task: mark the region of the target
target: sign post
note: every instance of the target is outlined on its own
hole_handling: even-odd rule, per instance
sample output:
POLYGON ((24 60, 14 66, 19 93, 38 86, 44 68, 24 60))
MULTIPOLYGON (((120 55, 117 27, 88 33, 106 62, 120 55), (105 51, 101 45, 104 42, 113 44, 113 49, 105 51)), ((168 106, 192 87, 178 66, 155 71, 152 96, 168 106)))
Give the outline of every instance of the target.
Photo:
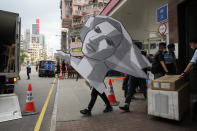
POLYGON ((159 25, 158 32, 161 36, 165 35, 165 34, 167 30, 167 25, 164 23, 162 23, 159 25))
POLYGON ((165 5, 157 9, 157 22, 161 24, 159 25, 158 30, 158 34, 164 39, 162 40, 166 39, 167 24, 166 26, 165 22, 166 23, 168 19, 168 5, 165 5))

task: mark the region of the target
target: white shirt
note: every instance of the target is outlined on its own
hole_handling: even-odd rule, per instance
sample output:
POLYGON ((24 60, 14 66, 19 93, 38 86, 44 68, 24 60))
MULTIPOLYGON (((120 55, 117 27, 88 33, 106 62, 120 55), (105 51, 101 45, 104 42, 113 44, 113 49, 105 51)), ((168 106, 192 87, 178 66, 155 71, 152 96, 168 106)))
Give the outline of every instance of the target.
POLYGON ((27 65, 27 68, 31 68, 31 66, 29 62, 27 65))
POLYGON ((190 62, 195 63, 197 63, 197 50, 196 50, 190 62))

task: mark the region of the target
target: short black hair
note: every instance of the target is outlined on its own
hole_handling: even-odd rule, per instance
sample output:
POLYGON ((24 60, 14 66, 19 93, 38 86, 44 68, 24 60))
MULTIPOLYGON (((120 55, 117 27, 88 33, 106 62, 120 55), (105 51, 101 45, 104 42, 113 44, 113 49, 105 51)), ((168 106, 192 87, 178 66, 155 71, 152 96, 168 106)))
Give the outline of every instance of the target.
POLYGON ((163 46, 166 47, 166 43, 164 42, 160 42, 159 45, 159 47, 163 46))
POLYGON ((171 48, 175 48, 175 47, 174 43, 172 43, 167 46, 169 50, 170 47, 171 48))
POLYGON ((189 43, 193 43, 197 44, 197 39, 190 39, 189 43))

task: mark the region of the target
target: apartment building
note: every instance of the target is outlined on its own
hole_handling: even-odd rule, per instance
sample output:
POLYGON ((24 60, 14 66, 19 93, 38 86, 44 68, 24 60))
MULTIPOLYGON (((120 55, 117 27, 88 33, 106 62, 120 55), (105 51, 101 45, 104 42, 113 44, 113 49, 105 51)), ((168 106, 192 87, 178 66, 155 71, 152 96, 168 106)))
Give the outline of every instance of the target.
POLYGON ((61 0, 60 7, 61 11, 62 27, 63 29, 61 37, 61 49, 69 53, 74 56, 83 56, 82 49, 82 43, 80 40, 79 33, 84 24, 90 15, 91 16, 97 15, 100 13, 110 0, 61 0))
POLYGON ((43 46, 41 45, 39 44, 41 43, 31 43, 30 46, 29 50, 28 48, 28 52, 30 55, 31 61, 34 62, 39 61, 45 59, 46 59, 46 55, 43 50, 43 46))

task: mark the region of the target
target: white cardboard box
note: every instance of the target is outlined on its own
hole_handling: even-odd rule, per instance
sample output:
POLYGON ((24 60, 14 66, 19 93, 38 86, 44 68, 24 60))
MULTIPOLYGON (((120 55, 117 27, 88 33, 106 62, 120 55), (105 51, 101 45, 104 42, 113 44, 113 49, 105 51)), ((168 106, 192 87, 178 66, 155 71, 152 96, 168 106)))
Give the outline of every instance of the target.
POLYGON ((179 121, 182 119, 183 115, 188 108, 189 106, 189 93, 188 91, 189 87, 189 83, 186 83, 180 88, 176 91, 170 91, 156 90, 148 89, 148 114, 151 115, 160 117, 170 119, 179 121))

